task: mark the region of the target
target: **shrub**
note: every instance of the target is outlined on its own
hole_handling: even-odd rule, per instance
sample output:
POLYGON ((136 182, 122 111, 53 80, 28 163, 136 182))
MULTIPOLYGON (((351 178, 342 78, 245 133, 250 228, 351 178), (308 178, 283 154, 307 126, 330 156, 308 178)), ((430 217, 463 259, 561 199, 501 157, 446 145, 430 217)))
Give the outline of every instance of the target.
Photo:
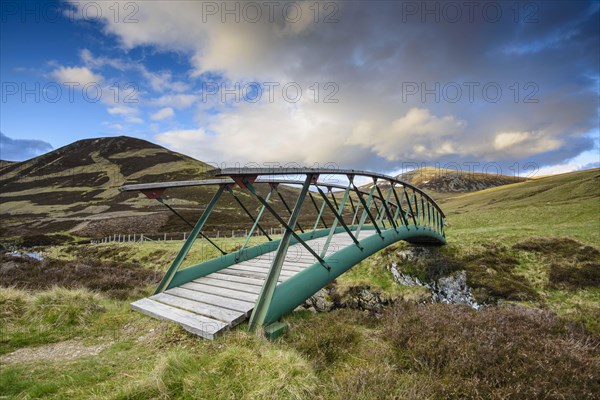
POLYGON ((391 342, 397 353, 399 367, 411 372, 432 374, 440 398, 532 398, 536 397, 561 398, 594 398, 600 391, 600 357, 597 340, 566 325, 552 313, 521 307, 491 307, 477 312, 465 307, 435 304, 417 306, 406 304, 391 310, 384 318, 383 337, 391 342))
POLYGON ((590 287, 600 287, 600 262, 584 262, 580 263, 568 262, 553 262, 548 266, 549 272, 548 271, 549 286, 554 288, 575 289, 590 287))
POLYGON ((138 264, 100 261, 91 259, 87 259, 71 261, 51 259, 40 261, 27 257, 15 257, 5 254, 0 257, 0 281, 2 286, 10 286, 27 289, 46 289, 56 286, 67 288, 86 288, 104 292, 112 297, 122 299, 138 295, 149 285, 157 283, 162 274, 156 271, 144 268, 138 264))
POLYGON ((535 237, 516 243, 513 247, 514 249, 535 252, 548 256, 557 256, 563 258, 576 258, 580 261, 590 261, 595 259, 600 256, 600 251, 591 246, 588 246, 574 239, 563 237, 553 237, 549 238, 541 237, 535 237))

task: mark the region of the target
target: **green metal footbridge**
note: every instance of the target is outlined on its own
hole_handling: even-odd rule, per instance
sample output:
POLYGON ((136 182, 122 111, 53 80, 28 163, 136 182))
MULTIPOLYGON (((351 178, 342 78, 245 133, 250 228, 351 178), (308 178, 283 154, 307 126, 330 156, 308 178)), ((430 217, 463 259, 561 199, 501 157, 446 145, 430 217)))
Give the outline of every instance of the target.
MULTIPOLYGON (((421 190, 394 177, 364 171, 302 168, 226 168, 212 171, 215 179, 130 185, 121 187, 122 191, 140 191, 150 198, 160 202, 185 221, 181 214, 164 200, 163 193, 169 188, 196 186, 213 186, 217 190, 195 225, 186 221, 193 229, 153 295, 132 303, 132 308, 153 317, 178 323, 186 330, 208 339, 249 319, 249 330, 265 329, 268 333, 279 328, 278 320, 343 273, 374 253, 400 240, 416 244, 445 245, 444 213, 434 200, 421 190), (202 230, 225 193, 232 196, 243 211, 249 227, 248 233, 239 250, 228 253, 202 230), (202 238, 218 250, 219 257, 182 268, 183 263, 194 242, 202 238), (261 224, 266 212, 284 229, 281 237, 275 240, 261 224), (296 200, 286 202, 281 186, 296 187, 296 200), (301 227, 299 220, 302 213, 309 213, 315 217, 313 225, 301 227), (261 231, 267 241, 250 247, 250 237, 261 231), (259 207, 252 211, 241 200, 249 195, 258 201, 259 207), (274 205, 275 195, 282 201, 278 211, 274 205), (328 225, 324 215, 330 216, 328 225)), ((237 213, 231 217, 240 219, 237 213)))

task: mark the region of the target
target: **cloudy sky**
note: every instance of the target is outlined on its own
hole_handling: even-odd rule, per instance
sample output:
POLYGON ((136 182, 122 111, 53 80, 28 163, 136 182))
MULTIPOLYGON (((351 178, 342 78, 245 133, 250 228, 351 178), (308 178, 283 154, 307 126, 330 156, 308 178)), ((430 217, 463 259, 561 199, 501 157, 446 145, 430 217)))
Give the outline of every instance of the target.
POLYGON ((528 174, 558 173, 599 165, 599 1, 454 2, 434 1, 204 1, 2 1, 1 54, 2 105, 1 118, 2 159, 22 160, 84 138, 125 135, 143 138, 210 163, 226 165, 333 165, 393 173, 416 164, 434 166, 528 174))

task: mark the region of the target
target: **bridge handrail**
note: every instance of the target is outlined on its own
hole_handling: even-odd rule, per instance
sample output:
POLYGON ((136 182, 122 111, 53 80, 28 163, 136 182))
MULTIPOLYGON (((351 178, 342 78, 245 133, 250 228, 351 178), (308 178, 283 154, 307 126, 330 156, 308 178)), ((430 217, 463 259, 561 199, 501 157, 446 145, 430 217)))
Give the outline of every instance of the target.
MULTIPOLYGON (((235 184, 235 181, 231 179, 207 179, 205 180, 175 181, 165 182, 159 182, 139 184, 133 184, 123 185, 117 189, 121 192, 139 191, 152 190, 159 190, 173 188, 200 186, 205 186, 228 185, 235 184)), ((265 184, 274 184, 301 185, 305 182, 299 180, 279 179, 257 179, 254 183, 265 184)), ((345 185, 327 182, 318 181, 312 185, 330 188, 345 189, 345 185)), ((368 192, 360 190, 361 194, 368 195, 368 192)), ((377 199, 384 200, 377 195, 372 196, 377 199)), ((395 202, 390 202, 393 206, 397 206, 395 202)))
MULTIPOLYGON (((324 175, 345 175, 362 176, 386 180, 394 184, 400 184, 405 187, 408 187, 422 195, 445 217, 444 212, 434 199, 421 189, 409 183, 388 175, 361 170, 349 169, 308 168, 225 168, 221 169, 215 169, 208 172, 211 175, 220 177, 225 176, 247 176, 270 175, 303 175, 307 174, 324 175)), ((326 186, 329 184, 325 183, 322 185, 326 186)), ((340 185, 343 189, 345 186, 340 185)))

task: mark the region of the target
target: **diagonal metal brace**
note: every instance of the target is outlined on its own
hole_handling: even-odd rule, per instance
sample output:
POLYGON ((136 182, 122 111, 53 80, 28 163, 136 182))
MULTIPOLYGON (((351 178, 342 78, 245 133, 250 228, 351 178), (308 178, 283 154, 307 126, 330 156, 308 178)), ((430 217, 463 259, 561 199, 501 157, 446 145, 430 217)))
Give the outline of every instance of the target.
POLYGON ((294 231, 277 213, 256 191, 251 183, 244 183, 249 190, 270 213, 276 218, 279 223, 285 227, 297 241, 299 243, 308 250, 310 254, 314 256, 322 266, 326 268, 328 271, 332 269, 331 268, 326 261, 322 258, 303 240, 297 235, 294 231))
MULTIPOLYGON (((380 188, 377 184, 375 179, 374 178, 374 183, 376 187, 376 189, 379 195, 382 199, 382 205, 387 216, 393 226, 394 230, 398 231, 397 230, 397 226, 392 216, 387 204, 388 201, 391 193, 388 193, 387 199, 383 201, 383 196, 382 192, 380 188)), ((383 219, 382 222, 383 224, 383 219)))
POLYGON ((228 188, 229 193, 233 196, 236 201, 245 212, 252 221, 256 224, 258 229, 266 236, 269 241, 273 240, 257 221, 257 220, 250 212, 241 201, 237 195, 235 194, 231 188, 228 188))
MULTIPOLYGON (((165 201, 161 198, 157 198, 156 200, 165 206, 179 218, 189 226, 194 229, 194 225, 191 223, 186 219, 179 213, 168 204, 164 202, 165 201)), ((198 236, 200 236, 206 240, 214 247, 223 255, 224 255, 228 254, 223 250, 207 236, 202 232, 199 232, 198 236)))
POLYGON ((372 222, 378 234, 382 239, 383 237, 382 233, 381 231, 377 224, 364 199, 360 191, 356 186, 352 179, 351 178, 350 182, 352 185, 363 207, 369 218, 372 222))
POLYGON ((346 224, 343 219, 338 213, 327 197, 325 193, 318 186, 317 189, 323 198, 323 199, 338 221, 349 235, 359 249, 362 251, 363 249, 356 237, 353 235, 351 231, 346 224))
MULTIPOLYGON (((279 197, 290 215, 292 215, 292 211, 284 198, 279 191, 276 190, 278 189, 275 189, 279 197)), ((304 231, 303 229, 297 221, 296 225, 301 232, 304 233, 304 231)))

